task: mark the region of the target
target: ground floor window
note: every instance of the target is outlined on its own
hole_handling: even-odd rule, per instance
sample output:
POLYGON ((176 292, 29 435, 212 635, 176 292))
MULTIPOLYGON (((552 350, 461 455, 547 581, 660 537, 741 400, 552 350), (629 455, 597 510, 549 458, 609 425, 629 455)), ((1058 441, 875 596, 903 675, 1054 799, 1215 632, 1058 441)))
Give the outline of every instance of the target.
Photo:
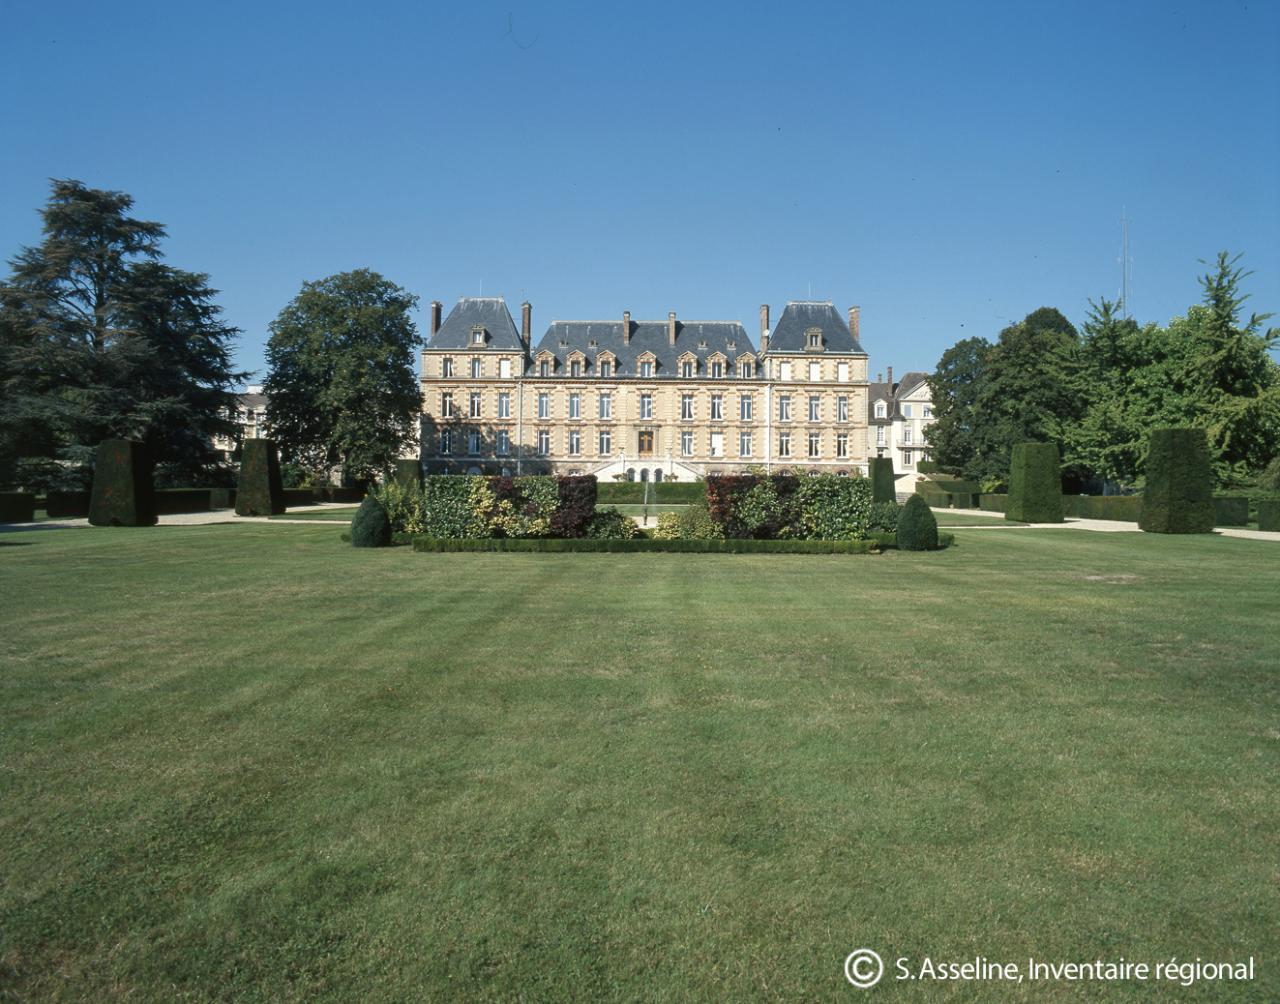
POLYGON ((815 432, 808 433, 808 445, 807 443, 808 455, 811 458, 818 457, 820 453, 820 434, 815 432))
POLYGON ((611 430, 602 430, 599 432, 598 445, 598 451, 600 455, 609 455, 612 451, 611 430))
POLYGON ((471 430, 468 435, 468 453, 471 455, 478 455, 481 451, 481 437, 479 431, 471 430))
POLYGON ((539 429, 537 435, 537 449, 539 454, 545 456, 550 453, 550 431, 546 429, 539 429))
POLYGON ((779 433, 778 454, 780 458, 789 458, 791 455, 791 438, 790 433, 779 433))
POLYGON ((508 430, 503 429, 497 431, 496 438, 496 450, 499 455, 508 455, 510 451, 510 439, 508 430))
POLYGON ((445 429, 440 432, 440 454, 449 454, 453 452, 453 430, 449 429, 445 429))
POLYGON ((692 456, 694 447, 694 433, 690 430, 683 430, 681 433, 681 453, 685 456, 692 456))
POLYGON ((752 433, 748 431, 742 431, 740 434, 740 456, 749 458, 752 454, 752 433))
POLYGON ((652 454, 654 447, 654 433, 650 430, 645 430, 638 433, 638 452, 641 454, 652 454))
POLYGON ((846 458, 848 455, 848 434, 838 434, 836 441, 836 456, 839 458, 846 458))
POLYGON ((581 432, 577 429, 572 429, 569 433, 569 454, 575 456, 581 454, 581 432))

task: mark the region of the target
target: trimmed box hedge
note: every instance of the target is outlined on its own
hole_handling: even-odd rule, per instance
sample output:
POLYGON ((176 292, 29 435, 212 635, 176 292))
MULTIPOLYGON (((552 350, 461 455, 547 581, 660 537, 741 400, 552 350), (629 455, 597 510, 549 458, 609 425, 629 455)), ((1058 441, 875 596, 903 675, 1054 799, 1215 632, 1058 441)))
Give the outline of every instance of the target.
POLYGON ((102 441, 97 451, 88 518, 92 526, 153 526, 157 521, 156 502, 151 463, 143 444, 135 441, 114 439, 102 441))
POLYGON ((32 493, 14 492, 0 492, 0 523, 25 523, 34 521, 36 496, 32 493))
POLYGON ((1140 519, 1142 505, 1142 495, 1124 496, 1090 496, 1068 495, 1063 497, 1063 509, 1065 515, 1077 518, 1136 522, 1140 519))
POLYGON ((1029 442, 1015 444, 1012 451, 1009 492, 1005 516, 1009 520, 1033 523, 1062 523, 1064 518, 1060 470, 1060 459, 1057 445, 1053 443, 1039 443, 1029 442))
POLYGON ((49 491, 46 496, 46 515, 50 518, 83 518, 88 516, 91 496, 89 491, 49 491))
POLYGON ((1008 498, 1007 494, 979 494, 979 508, 984 511, 997 512, 1002 513, 1006 512, 1008 503, 1008 498))
POLYGON ((1258 517, 1258 530, 1275 532, 1280 531, 1280 500, 1261 500, 1257 503, 1258 517))
POLYGON ((875 457, 868 461, 869 473, 872 489, 872 503, 896 502, 896 483, 892 458, 888 457, 875 457))
POLYGON ((358 504, 362 502, 368 493, 367 487, 361 486, 349 486, 315 485, 310 490, 314 501, 319 502, 358 504))
POLYGON ((297 489, 283 489, 282 493, 285 508, 294 508, 314 505, 316 501, 311 488, 301 488, 297 489))
POLYGON ((1145 532, 1168 533, 1207 533, 1212 531, 1215 517, 1212 495, 1212 475, 1206 431, 1198 428, 1165 428, 1153 430, 1150 435, 1146 467, 1146 486, 1139 525, 1145 532))
POLYGON ((235 508, 235 512, 242 516, 269 516, 285 513, 286 505, 276 445, 271 439, 251 438, 243 442, 235 508))
POLYGON ((1213 498, 1215 514, 1215 526, 1246 526, 1249 521, 1249 498, 1245 496, 1222 496, 1213 498))
POLYGON ((210 511, 212 507, 212 491, 208 489, 164 489, 156 491, 156 514, 163 515, 202 512, 210 511))
POLYGON ((689 553, 760 554, 868 554, 878 553, 875 540, 761 540, 742 538, 686 539, 658 540, 646 538, 628 539, 572 538, 438 538, 419 536, 414 538, 414 550, 424 552, 509 552, 532 553, 689 553))

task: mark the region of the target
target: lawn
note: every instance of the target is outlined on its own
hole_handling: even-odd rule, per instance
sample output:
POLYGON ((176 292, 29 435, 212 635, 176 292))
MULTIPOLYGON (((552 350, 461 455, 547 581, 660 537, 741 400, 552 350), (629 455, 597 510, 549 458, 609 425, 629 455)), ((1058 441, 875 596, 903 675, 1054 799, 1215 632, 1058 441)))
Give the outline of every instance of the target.
POLYGON ((416 554, 407 548, 356 550, 340 543, 338 527, 259 524, 135 530, 55 530, 1 535, 3 701, 0 713, 0 1000, 860 1000, 840 971, 849 951, 868 945, 887 957, 878 1000, 1268 1000, 1280 995, 1280 631, 1280 545, 1235 539, 1043 530, 957 532, 958 546, 942 553, 835 556, 416 554), (1259 960, 1255 984, 969 984, 892 981, 895 957, 941 960, 1259 960))

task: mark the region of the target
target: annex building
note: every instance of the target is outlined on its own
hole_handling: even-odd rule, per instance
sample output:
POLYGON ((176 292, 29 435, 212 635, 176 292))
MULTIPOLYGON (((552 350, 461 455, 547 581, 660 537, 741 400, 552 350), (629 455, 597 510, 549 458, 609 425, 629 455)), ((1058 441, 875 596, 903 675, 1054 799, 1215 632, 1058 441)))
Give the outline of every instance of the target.
POLYGON ((421 359, 421 459, 426 473, 585 473, 636 480, 689 479, 761 466, 777 472, 865 474, 869 440, 868 357, 859 340, 859 307, 850 308, 845 319, 829 300, 789 302, 771 329, 769 305, 761 306, 758 346, 738 321, 680 321, 673 311, 665 320, 633 320, 625 310, 618 319, 553 321, 534 345, 530 303, 522 304, 519 328, 502 297, 465 297, 443 318, 440 302, 431 303, 431 334, 421 359))

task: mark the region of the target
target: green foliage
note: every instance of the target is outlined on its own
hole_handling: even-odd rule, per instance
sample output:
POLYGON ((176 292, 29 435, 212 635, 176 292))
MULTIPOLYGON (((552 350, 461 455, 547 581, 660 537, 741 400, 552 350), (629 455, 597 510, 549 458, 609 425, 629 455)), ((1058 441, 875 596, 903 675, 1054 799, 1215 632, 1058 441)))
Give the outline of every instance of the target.
POLYGON ((422 483, 422 468, 419 459, 396 459, 394 466, 394 479, 407 487, 420 488, 422 483))
POLYGON ((417 298, 371 270, 360 269, 308 283, 271 324, 267 353, 269 371, 264 390, 268 396, 267 425, 279 442, 285 459, 322 471, 340 465, 345 476, 363 478, 389 470, 405 448, 416 444, 421 401, 414 369, 416 350, 423 343, 409 314, 417 298))
POLYGON ((0 285, 0 481, 15 480, 34 488, 68 490, 84 487, 99 441, 125 437, 143 443, 161 475, 176 483, 225 478, 222 460, 211 444, 214 436, 233 436, 234 385, 247 376, 231 366, 231 345, 239 331, 223 322, 206 275, 178 270, 160 263, 163 225, 130 217, 133 201, 126 193, 91 189, 74 180, 53 180, 51 197, 42 211, 44 237, 39 245, 21 250, 12 262, 12 275, 0 285))
POLYGON ((1151 433, 1147 459, 1146 486, 1139 525, 1143 531, 1161 533, 1206 533, 1212 530, 1215 516, 1212 498, 1212 475, 1207 437, 1203 429, 1172 428, 1155 430, 1151 433))
POLYGON ((1245 496, 1223 496, 1213 498, 1215 526, 1246 526, 1249 521, 1249 498, 1245 496))
POLYGON ((1143 502, 1142 495, 1116 496, 1091 496, 1067 495, 1062 498, 1064 515, 1079 518, 1136 522, 1140 519, 1143 502))
POLYGON ((896 532, 901 510, 900 506, 895 502, 874 502, 870 507, 868 517, 868 531, 873 534, 878 533, 892 533, 896 532))
POLYGON ((928 380, 935 421, 924 430, 934 458, 930 464, 955 468, 972 467, 979 452, 978 433, 982 418, 978 411, 978 397, 986 379, 987 361, 993 346, 986 339, 976 337, 961 340, 945 352, 928 380))
POLYGON ((939 545, 938 532, 936 519, 923 498, 918 495, 912 495, 907 501, 899 515, 897 531, 897 542, 900 550, 919 551, 937 549, 939 545))
POLYGON ((271 439, 253 438, 243 442, 235 508, 237 514, 243 516, 269 516, 285 512, 286 505, 276 446, 271 439))
POLYGON ((1264 491, 1273 492, 1280 492, 1280 456, 1276 456, 1268 465, 1258 479, 1258 487, 1264 491))
POLYGON ((705 502, 689 504, 682 512, 667 512, 660 514, 652 534, 653 539, 707 540, 720 538, 724 536, 723 528, 712 518, 705 502))
POLYGON ((631 539, 583 537, 578 538, 522 539, 500 538, 458 539, 420 536, 414 538, 413 547, 417 552, 487 552, 550 553, 699 553, 735 554, 871 554, 878 550, 873 540, 821 540, 726 538, 692 539, 635 538, 631 539))
POLYGON ((30 522, 34 519, 35 501, 36 496, 32 493, 0 492, 0 523, 21 523, 30 522))
POLYGON ((1008 494, 984 493, 979 496, 979 508, 985 511, 998 512, 1004 513, 1007 509, 1008 501, 1008 494))
POLYGON ((391 545, 392 529, 387 510, 375 495, 369 494, 361 504, 352 521, 350 532, 352 547, 386 547, 391 545))
POLYGON ((868 534, 872 495, 870 479, 858 477, 839 477, 833 474, 823 474, 818 476, 801 478, 794 497, 796 515, 791 531, 791 535, 807 539, 837 540, 842 539, 864 539, 868 534))
POLYGON ((1055 523, 1063 521, 1062 495, 1058 446, 1052 443, 1028 443, 1018 443, 1013 447, 1006 518, 1010 520, 1035 523, 1055 523))
POLYGON ((97 451, 88 521, 95 526, 151 526, 157 522, 155 495, 150 461, 143 444, 128 440, 104 440, 97 451))
POLYGON ((614 507, 596 513, 588 525, 585 536, 589 538, 630 540, 641 537, 640 529, 631 518, 622 514, 614 507))
POLYGON ((1258 530, 1275 532, 1280 531, 1280 500, 1260 500, 1257 505, 1258 515, 1258 530))
POLYGON ((869 475, 872 486, 872 500, 877 503, 891 503, 896 501, 896 485, 892 459, 888 457, 882 458, 878 457, 869 459, 869 475))
POLYGON ((415 534, 425 532, 427 524, 426 513, 426 499, 423 491, 417 486, 403 484, 398 480, 388 480, 373 490, 373 494, 382 505, 387 514, 392 533, 408 533, 415 534))
MULTIPOLYGON (((705 501, 705 481, 675 482, 665 480, 660 482, 649 482, 649 502, 660 504, 679 504, 705 501)), ((646 483, 634 481, 601 482, 597 488, 597 501, 601 504, 640 504, 644 502, 646 483)))

